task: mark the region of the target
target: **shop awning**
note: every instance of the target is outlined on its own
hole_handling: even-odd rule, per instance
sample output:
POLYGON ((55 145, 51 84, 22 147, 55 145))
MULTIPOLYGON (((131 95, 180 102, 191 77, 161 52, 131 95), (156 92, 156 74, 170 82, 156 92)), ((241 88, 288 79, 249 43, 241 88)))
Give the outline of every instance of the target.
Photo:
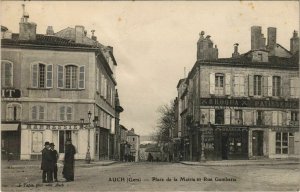
POLYGON ((17 131, 18 129, 19 124, 1 124, 1 131, 17 131))

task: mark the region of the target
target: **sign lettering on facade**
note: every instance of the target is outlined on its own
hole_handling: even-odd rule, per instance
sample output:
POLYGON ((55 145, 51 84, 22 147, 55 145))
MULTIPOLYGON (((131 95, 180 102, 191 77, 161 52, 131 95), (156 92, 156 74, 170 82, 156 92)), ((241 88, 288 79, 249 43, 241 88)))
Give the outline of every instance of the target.
POLYGON ((292 100, 286 101, 282 99, 280 100, 269 100, 249 99, 238 99, 218 98, 201 98, 200 101, 200 105, 203 106, 207 106, 226 107, 244 107, 263 108, 273 108, 292 109, 298 109, 299 107, 299 101, 297 100, 292 100))
POLYGON ((18 89, 3 89, 2 88, 1 93, 2 98, 20 98, 21 96, 21 91, 18 89))

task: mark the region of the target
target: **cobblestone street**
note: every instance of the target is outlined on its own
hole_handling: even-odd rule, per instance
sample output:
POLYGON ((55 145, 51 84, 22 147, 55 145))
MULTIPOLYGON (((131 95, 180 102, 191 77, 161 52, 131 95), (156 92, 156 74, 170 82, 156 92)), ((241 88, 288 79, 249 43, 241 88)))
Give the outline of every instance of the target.
MULTIPOLYGON (((180 164, 160 163, 146 163, 119 163, 108 166, 80 167, 76 167, 75 172, 75 182, 60 182, 46 185, 41 183, 41 171, 35 168, 26 168, 2 169, 2 191, 96 191, 201 191, 208 190, 213 191, 217 190, 224 191, 233 191, 237 189, 241 191, 259 190, 260 191, 299 191, 299 165, 282 165, 270 166, 272 165, 258 166, 254 165, 248 166, 193 166, 180 164)), ((59 179, 62 181, 61 175, 62 167, 59 170, 59 179)))

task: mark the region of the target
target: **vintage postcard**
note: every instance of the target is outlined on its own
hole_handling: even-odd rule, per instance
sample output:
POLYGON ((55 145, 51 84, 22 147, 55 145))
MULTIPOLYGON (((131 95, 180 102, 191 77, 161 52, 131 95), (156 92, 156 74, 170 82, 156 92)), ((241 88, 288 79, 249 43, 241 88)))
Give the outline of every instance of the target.
POLYGON ((299 110, 300 80, 299 75, 299 1, 57 1, 1 1, 1 187, 1 191, 300 191, 299 157, 300 153, 299 110))

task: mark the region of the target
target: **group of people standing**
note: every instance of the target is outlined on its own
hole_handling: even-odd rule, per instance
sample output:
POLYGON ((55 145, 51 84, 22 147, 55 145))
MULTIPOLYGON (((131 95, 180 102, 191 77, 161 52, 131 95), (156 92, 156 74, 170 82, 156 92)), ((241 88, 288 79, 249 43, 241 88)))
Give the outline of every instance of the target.
MULTIPOLYGON (((42 151, 42 160, 41 165, 42 175, 42 179, 43 183, 47 183, 58 182, 57 175, 58 170, 57 163, 59 156, 58 152, 53 148, 55 147, 54 143, 45 142, 44 148, 42 151)), ((65 149, 64 164, 63 171, 62 173, 67 182, 72 181, 74 181, 74 156, 76 153, 75 147, 72 144, 71 140, 69 138, 66 142, 65 149)))

